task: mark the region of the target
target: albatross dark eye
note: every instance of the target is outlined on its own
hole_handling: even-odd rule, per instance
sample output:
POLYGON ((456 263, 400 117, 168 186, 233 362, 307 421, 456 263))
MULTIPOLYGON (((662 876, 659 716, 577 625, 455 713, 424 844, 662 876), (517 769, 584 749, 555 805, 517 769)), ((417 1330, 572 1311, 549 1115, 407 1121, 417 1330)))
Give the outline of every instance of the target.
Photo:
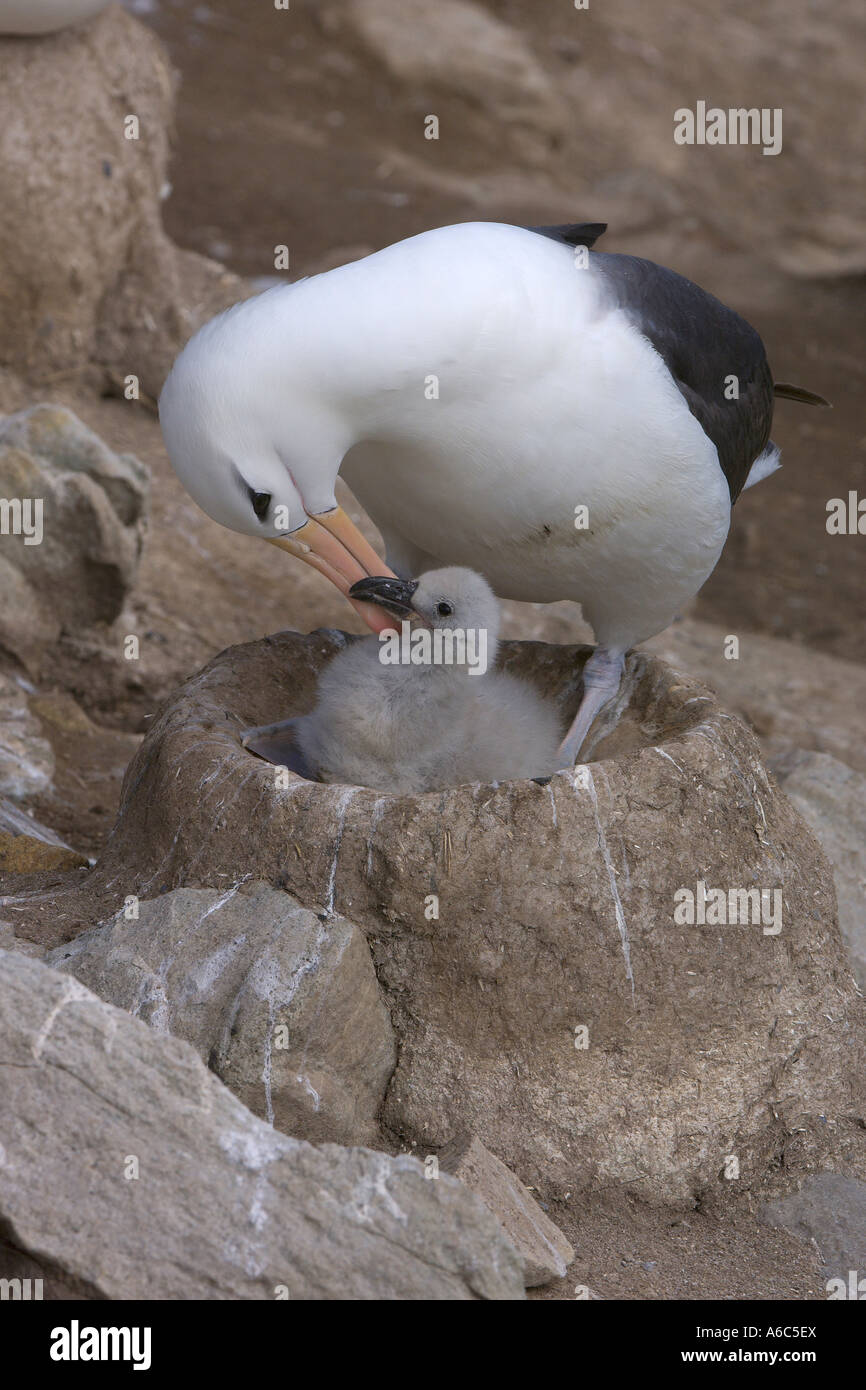
POLYGON ((250 493, 251 502, 256 516, 260 521, 264 521, 267 515, 272 499, 272 494, 251 490, 250 493))
POLYGON ((440 616, 444 617, 452 615, 454 611, 453 605, 449 602, 442 600, 437 605, 437 612, 440 616))

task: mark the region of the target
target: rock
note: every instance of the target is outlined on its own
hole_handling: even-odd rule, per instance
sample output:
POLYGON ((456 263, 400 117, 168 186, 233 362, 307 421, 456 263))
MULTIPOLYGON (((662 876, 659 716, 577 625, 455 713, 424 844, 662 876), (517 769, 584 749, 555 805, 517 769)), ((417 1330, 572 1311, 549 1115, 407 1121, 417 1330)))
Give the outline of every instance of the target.
POLYGON ((89 860, 70 848, 47 843, 39 838, 0 831, 0 871, 26 874, 52 870, 62 870, 88 866, 89 860))
POLYGON ((797 748, 827 753, 866 775, 866 746, 862 737, 863 710, 866 705, 866 666, 823 653, 817 661, 802 644, 752 632, 741 635, 738 660, 727 660, 725 654, 729 629, 692 618, 678 622, 645 645, 644 649, 709 684, 718 694, 725 707, 747 721, 755 733, 766 758, 774 761, 797 748))
MULTIPOLYGON (((93 1295, 81 1282, 62 1277, 56 1269, 48 1267, 42 1262, 16 1249, 0 1237, 0 1279, 19 1280, 22 1300, 39 1299, 54 1301, 73 1299, 87 1302, 93 1295)), ((11 1291, 8 1296, 13 1299, 17 1296, 11 1291)))
POLYGON ((0 320, 0 363, 36 380, 81 372, 95 362, 121 387, 132 374, 145 394, 156 396, 175 354, 200 323, 244 294, 243 285, 220 266, 174 247, 161 228, 160 208, 166 185, 175 80, 168 57, 156 35, 114 4, 92 21, 35 42, 0 38, 0 60, 5 78, 0 103, 0 178, 5 192, 0 209, 0 278, 4 311, 0 320))
POLYGON ((90 861, 73 849, 51 830, 10 801, 0 798, 0 871, 19 873, 34 873, 83 867, 88 867, 90 861))
MULTIPOLYGON (((53 945, 119 906, 118 891, 149 897, 181 885, 218 887, 250 874, 286 889, 313 911, 343 914, 366 933, 397 1036, 399 1057, 381 1116, 389 1130, 428 1153, 469 1130, 526 1182, 556 1195, 606 1182, 653 1201, 688 1203, 723 1179, 728 1155, 737 1155, 741 1189, 757 1182, 772 1160, 780 1126, 821 1127, 817 1116, 863 1110, 851 1089, 863 1060, 862 1008, 838 929, 830 869, 809 829, 764 770, 753 735, 703 687, 651 657, 631 655, 620 699, 590 765, 557 775, 547 784, 470 785, 415 798, 302 781, 253 758, 240 746, 243 729, 306 712, 314 703, 317 672, 347 638, 322 630, 307 636, 285 633, 224 652, 183 686, 160 712, 126 773, 117 822, 100 864, 78 894, 54 897, 51 914, 18 923, 19 932, 53 945), (688 897, 697 905, 701 883, 748 916, 748 925, 688 925, 688 897)), ((576 707, 586 649, 506 642, 504 665, 557 703, 566 720, 576 707)))
MULTIPOLYGON (((47 791, 51 785, 55 767, 53 750, 42 735, 40 722, 30 712, 23 687, 12 677, 0 673, 0 796, 20 801, 47 791)), ((5 623, 15 623, 17 615, 4 605, 0 613, 0 643, 4 642, 3 629, 5 623)), ((4 561, 0 556, 0 583, 3 575, 4 561)), ((13 828, 0 820, 4 830, 13 828)))
POLYGON ((106 736, 106 730, 98 728, 67 691, 51 691, 46 693, 38 693, 30 697, 28 702, 31 712, 37 715, 41 722, 62 736, 73 738, 81 737, 88 738, 106 736))
MULTIPOLYGON (((866 265, 866 198, 846 177, 862 146, 862 121, 847 114, 858 109, 861 75, 859 19, 853 2, 839 8, 838 21, 822 40, 822 74, 815 73, 811 11, 806 0, 786 6, 784 43, 778 24, 757 24, 742 6, 722 48, 702 39, 715 14, 712 0, 691 0, 688 23, 665 23, 650 7, 549 7, 542 25, 533 6, 487 6, 445 3, 425 7, 422 0, 357 0, 351 7, 336 6, 387 70, 377 142, 389 159, 410 154, 425 113, 441 114, 440 144, 401 170, 401 186, 414 196, 418 188, 455 208, 454 217, 498 215, 525 221, 603 220, 611 226, 605 249, 649 256, 690 276, 749 316, 759 314, 755 301, 776 277, 853 276, 866 265), (763 113, 781 139, 781 157, 761 154, 763 142, 718 146, 714 163, 702 144, 675 145, 676 111, 697 109, 693 95, 682 91, 682 75, 689 72, 694 92, 715 93, 718 102, 731 70, 742 77, 742 92, 725 110, 750 107, 745 95, 763 82, 772 67, 776 76, 763 113), (523 121, 553 132, 545 148, 512 138, 523 121), (735 225, 715 193, 720 165, 739 212, 735 225), (467 115, 454 111, 453 92, 476 107, 482 118, 466 140, 467 115), (642 178, 664 189, 667 196, 646 198, 631 186, 642 178), (803 189, 823 211, 820 219, 803 216, 803 189), (752 264, 751 287, 745 290, 742 266, 752 264), (822 136, 828 127, 839 133, 831 143, 822 136), (469 183, 484 191, 476 201, 469 183)), ((340 48, 351 52, 351 37, 340 48)))
POLYGON ((109 623, 119 615, 135 579, 142 545, 145 506, 149 487, 147 471, 132 455, 116 455, 68 409, 44 403, 5 418, 0 424, 0 495, 23 503, 40 503, 41 513, 31 509, 25 530, 4 536, 0 578, 9 584, 16 601, 5 605, 0 616, 0 642, 33 673, 51 675, 51 646, 66 628, 78 631, 96 623, 109 623))
POLYGON ((342 917, 319 918, 286 893, 259 882, 238 884, 224 891, 181 889, 139 905, 139 917, 129 921, 124 908, 109 922, 86 931, 50 955, 47 963, 72 974, 106 1001, 125 1009, 162 1032, 185 1039, 249 1109, 284 1132, 316 1142, 366 1143, 377 1140, 376 1120, 396 1058, 390 1018, 382 1001, 365 936, 342 917))
POLYGON ((75 980, 14 952, 0 952, 0 1052, 5 1078, 0 1094, 3 1176, 0 1186, 0 1221, 5 1242, 51 1266, 90 1297, 120 1300, 260 1299, 347 1300, 522 1298, 521 1263, 494 1219, 455 1179, 426 1182, 421 1165, 411 1158, 329 1145, 318 1148, 278 1133, 252 1115, 206 1068, 189 1044, 163 1036, 98 999, 75 980))
POLYGON ((106 7, 108 0, 0 0, 0 34, 17 34, 22 35, 45 34, 87 20, 106 7))
POLYGON ((24 954, 36 958, 42 958, 45 953, 43 948, 37 944, 17 936, 14 923, 10 921, 0 920, 0 950, 7 951, 19 951, 24 954))
MULTIPOLYGON (((843 1279, 847 1288, 850 1270, 858 1271, 857 1279, 866 1279, 866 1182, 832 1172, 821 1172, 807 1176, 799 1191, 768 1203, 761 1209, 760 1218, 769 1224, 782 1228, 804 1242, 813 1241, 817 1244, 824 1262, 824 1272, 828 1279, 843 1279)), ((863 1297, 866 1290, 865 1283, 859 1297, 863 1297)))
POLYGON ((45 402, 5 418, 2 423, 3 451, 21 451, 36 459, 50 476, 85 475, 102 490, 121 524, 131 528, 142 519, 149 487, 148 471, 133 454, 117 455, 66 407, 45 402))
POLYGON ((476 1136, 467 1136, 450 1141, 438 1154, 440 1169, 458 1178, 477 1195, 500 1223, 524 1262, 524 1282, 527 1287, 543 1285, 564 1277, 574 1257, 574 1251, 562 1233, 542 1210, 529 1192, 501 1161, 488 1151, 476 1136))
POLYGON ((11 801, 0 798, 0 831, 10 835, 27 835, 50 846, 67 849, 71 848, 52 830, 43 825, 24 810, 11 801))
MULTIPOLYGON (((825 78, 809 79, 815 56, 809 40, 810 11, 806 0, 787 6, 784 35, 778 25, 756 25, 743 8, 723 47, 704 44, 699 33, 712 14, 711 0, 693 0, 687 23, 668 23, 662 38, 658 12, 637 5, 622 11, 598 6, 589 26, 582 24, 593 14, 571 14, 572 28, 587 41, 585 58, 562 76, 562 90, 570 105, 575 143, 570 174, 575 179, 602 159, 609 170, 637 168, 673 180, 692 220, 681 218, 670 254, 683 247, 699 218, 704 245, 720 244, 731 221, 711 192, 718 173, 705 158, 706 149, 697 143, 674 145, 675 111, 697 109, 693 94, 682 92, 682 75, 688 71, 697 91, 720 91, 730 71, 742 79, 741 98, 710 97, 706 106, 750 107, 743 95, 768 72, 784 46, 784 72, 765 101, 766 116, 780 138, 776 155, 760 153, 767 141, 746 145, 734 142, 716 150, 726 170, 726 188, 736 189, 738 216, 729 244, 753 253, 760 237, 767 237, 763 263, 797 276, 851 274, 866 261, 863 190, 844 191, 840 183, 862 130, 858 116, 829 149, 820 132, 852 104, 859 58, 859 24, 851 3, 821 53, 828 65, 825 78), (801 201, 806 187, 822 209, 821 221, 803 219, 801 201), (802 103, 789 101, 788 93, 803 91, 802 103)), ((681 261, 662 259, 688 274, 681 261)), ((591 216, 607 217, 597 205, 591 216)), ((645 245, 640 254, 656 257, 645 245)))
POLYGON ((347 17, 367 47, 384 63, 393 78, 423 92, 437 87, 459 96, 474 105, 482 105, 502 127, 527 124, 546 132, 560 132, 567 125, 568 113, 553 83, 519 32, 469 0, 440 0, 433 11, 421 0, 352 0, 347 17))
POLYGON ((799 750, 769 764, 785 791, 816 835, 832 865, 837 897, 840 929, 848 947, 855 976, 862 990, 866 990, 866 777, 829 755, 799 750))
POLYGON ((27 839, 47 850, 56 851, 73 856, 77 864, 87 865, 89 861, 75 851, 51 829, 44 825, 13 802, 0 798, 0 834, 8 839, 27 839))

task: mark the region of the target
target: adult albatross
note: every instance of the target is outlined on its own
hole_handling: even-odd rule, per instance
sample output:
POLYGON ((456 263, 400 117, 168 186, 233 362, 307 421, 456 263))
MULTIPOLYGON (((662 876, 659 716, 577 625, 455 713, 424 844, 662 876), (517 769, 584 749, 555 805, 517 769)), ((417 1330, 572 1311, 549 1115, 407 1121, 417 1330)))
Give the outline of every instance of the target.
MULTIPOLYGON (((239 532, 269 540, 323 571, 345 594, 364 575, 416 576, 431 568, 460 565, 483 573, 499 597, 538 602, 577 600, 599 644, 584 668, 583 700, 562 747, 563 766, 574 761, 596 714, 618 690, 626 651, 665 628, 714 570, 728 533, 732 505, 740 492, 778 467, 779 451, 770 439, 774 394, 825 404, 811 393, 774 383, 760 337, 741 317, 681 275, 635 256, 589 252, 604 224, 530 228, 479 222, 447 226, 406 239, 361 260, 244 301, 210 321, 191 339, 174 364, 160 398, 160 420, 170 460, 184 486, 213 519, 239 532), (383 533, 388 565, 384 565, 335 501, 339 472, 383 533)), ((357 605, 373 631, 390 622, 379 608, 357 605)))

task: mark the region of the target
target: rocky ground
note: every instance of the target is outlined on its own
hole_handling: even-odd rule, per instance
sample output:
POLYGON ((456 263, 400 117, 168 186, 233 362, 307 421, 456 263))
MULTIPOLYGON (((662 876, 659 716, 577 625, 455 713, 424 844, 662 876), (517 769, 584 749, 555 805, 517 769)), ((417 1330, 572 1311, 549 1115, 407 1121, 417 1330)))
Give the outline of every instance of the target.
MULTIPOLYGON (((329 1213, 304 1207, 313 1186, 356 1204, 345 1232, 354 1297, 518 1297, 527 1282, 533 1298, 821 1298, 836 1271, 866 1267, 862 1001, 866 963, 863 711, 866 693, 859 536, 828 536, 825 503, 864 485, 863 365, 856 355, 865 246, 850 161, 857 139, 858 22, 853 5, 820 24, 806 5, 728 9, 722 34, 708 4, 572 12, 519 5, 399 4, 293 5, 288 15, 227 0, 203 6, 134 0, 78 33, 43 42, 2 40, 22 140, 0 139, 5 184, 27 193, 1 212, 0 496, 39 492, 64 521, 29 551, 0 537, 0 821, 0 1005, 11 1009, 4 1047, 34 1060, 6 1101, 48 1175, 44 1187, 2 1193, 2 1271, 30 1269, 35 1251, 58 1293, 134 1297, 144 1270, 164 1267, 163 1296, 260 1297, 298 1275, 291 1296, 336 1297, 336 1257, 307 1238, 329 1213), (777 375, 829 395, 833 413, 778 406, 784 471, 741 498, 726 555, 699 598, 648 650, 587 802, 558 786, 481 799, 456 793, 435 809, 275 793, 232 741, 232 719, 263 723, 282 690, 279 653, 296 699, 322 657, 247 645, 197 675, 221 651, 283 631, 359 627, 333 589, 306 568, 212 524, 181 490, 165 458, 152 401, 174 352, 196 324, 273 272, 273 246, 289 244, 293 279, 434 224, 474 217, 534 222, 606 218, 611 246, 672 264, 732 303, 763 331, 777 375), (185 1144, 215 1155, 195 1203, 181 1179, 149 1192, 179 1231, 202 1228, 195 1270, 215 1266, 206 1217, 229 1183, 249 1194, 234 1231, 241 1256, 199 1287, 177 1249, 153 1241, 144 1203, 118 1224, 112 1153, 140 1152, 155 1171, 175 1171, 185 1144), (674 885, 695 880, 695 856, 719 882, 778 884, 790 927, 778 943, 758 935, 717 950, 657 929, 674 885), (722 88, 739 105, 759 72, 763 104, 785 107, 785 152, 676 150, 669 138, 673 108, 722 88), (79 1146, 107 1166, 82 1234, 64 1238, 63 1145, 47 1165, 38 1116, 49 1109, 61 1133, 76 1113, 74 1075, 100 1097, 79 1146), (122 1109, 121 1097, 145 1086, 181 1145, 122 1109), (115 132, 124 110, 140 110, 151 134, 136 148, 115 132), (78 127, 56 118, 54 92, 80 90, 78 127), (400 1153, 439 1157, 445 1181, 432 1183, 400 1153), (412 1211, 412 1250, 396 1240, 392 1204, 412 1211), (522 1261, 467 1192, 469 1185, 504 1223, 522 1261), (60 127, 49 170, 32 132, 60 127), (86 1231, 113 1229, 111 1267, 86 1231), (422 912, 431 891, 446 909, 436 930, 422 912), (427 113, 440 114, 440 141, 422 140, 427 113), (587 1067, 571 1036, 589 1022, 587 1067), (254 1231, 291 1231, 282 1249, 254 1231), (123 398, 129 372, 139 376, 139 399, 123 398), (394 1250, 379 1270, 372 1249, 394 1250)), ((561 645, 590 640, 576 608, 507 604, 507 637, 561 645)), ((543 687, 562 656, 534 647, 514 656, 543 687)))

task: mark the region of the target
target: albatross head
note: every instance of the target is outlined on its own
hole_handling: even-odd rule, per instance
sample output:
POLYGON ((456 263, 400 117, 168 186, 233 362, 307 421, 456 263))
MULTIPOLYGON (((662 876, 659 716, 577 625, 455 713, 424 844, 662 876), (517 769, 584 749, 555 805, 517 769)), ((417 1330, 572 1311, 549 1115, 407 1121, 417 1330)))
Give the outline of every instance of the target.
MULTIPOLYGON (((336 501, 334 488, 342 459, 353 441, 339 410, 301 376, 290 392, 273 366, 273 355, 246 334, 237 332, 238 319, 249 306, 243 303, 209 323, 192 338, 171 368, 159 400, 160 423, 170 461, 184 487, 211 518, 232 530, 266 540, 318 569, 346 596, 354 582, 371 574, 393 574, 336 501)), ((389 623, 379 607, 349 599, 370 627, 377 632, 389 623)))

